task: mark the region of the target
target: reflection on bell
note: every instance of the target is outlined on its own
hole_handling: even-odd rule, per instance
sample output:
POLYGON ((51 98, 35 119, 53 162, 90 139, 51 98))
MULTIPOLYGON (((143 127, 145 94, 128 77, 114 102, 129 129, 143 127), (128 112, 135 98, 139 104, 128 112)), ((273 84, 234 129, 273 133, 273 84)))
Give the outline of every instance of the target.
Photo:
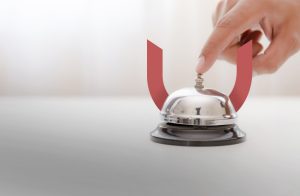
POLYGON ((165 144, 185 146, 212 146, 236 144, 245 141, 246 134, 240 130, 238 126, 236 125, 237 115, 233 106, 229 98, 225 95, 217 91, 210 89, 204 89, 202 82, 204 81, 199 73, 197 78, 195 87, 182 89, 175 92, 170 95, 165 102, 161 111, 161 116, 163 121, 155 130, 151 132, 151 139, 155 142, 165 144))

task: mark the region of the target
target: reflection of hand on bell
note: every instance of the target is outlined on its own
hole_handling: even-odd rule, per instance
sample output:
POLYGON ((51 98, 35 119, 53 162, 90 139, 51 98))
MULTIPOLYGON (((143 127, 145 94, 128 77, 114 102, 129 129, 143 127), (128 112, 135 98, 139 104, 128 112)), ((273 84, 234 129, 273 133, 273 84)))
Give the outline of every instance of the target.
POLYGON ((258 74, 272 73, 276 71, 287 59, 298 51, 300 47, 300 22, 299 24, 300 14, 299 10, 300 4, 300 0, 262 0, 258 1, 248 0, 221 0, 217 7, 213 17, 214 29, 202 50, 196 70, 199 73, 203 73, 209 70, 218 57, 235 64, 237 59, 236 55, 239 47, 250 40, 253 42, 253 71, 258 74), (266 37, 270 40, 270 44, 264 53, 260 54, 263 48, 259 41, 262 34, 262 30, 266 37), (258 25, 261 30, 257 30, 258 25))

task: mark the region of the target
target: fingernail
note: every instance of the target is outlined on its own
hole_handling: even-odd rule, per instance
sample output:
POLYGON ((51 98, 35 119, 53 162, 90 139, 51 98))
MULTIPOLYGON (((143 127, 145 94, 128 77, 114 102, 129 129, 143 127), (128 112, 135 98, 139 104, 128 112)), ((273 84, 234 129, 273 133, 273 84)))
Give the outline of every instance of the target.
POLYGON ((203 71, 203 67, 205 63, 205 57, 204 56, 200 56, 198 59, 198 62, 196 68, 196 72, 198 73, 202 73, 203 71))

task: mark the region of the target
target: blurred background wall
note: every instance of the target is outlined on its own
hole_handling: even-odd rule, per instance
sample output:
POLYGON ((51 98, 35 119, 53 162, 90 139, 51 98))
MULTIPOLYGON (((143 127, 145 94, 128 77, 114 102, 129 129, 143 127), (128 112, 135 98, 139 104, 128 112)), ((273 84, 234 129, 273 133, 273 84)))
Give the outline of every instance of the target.
MULTIPOLYGON (((199 52, 212 29, 211 16, 216 5, 217 0, 208 0, 202 1, 194 0, 57 0, 0 0, 0 95, 5 96, 21 95, 38 96, 75 96, 79 95, 90 96, 98 95, 105 96, 139 95, 144 96, 148 95, 146 80, 146 40, 149 39, 164 49, 164 75, 166 87, 170 92, 182 87, 193 85, 195 74, 194 70, 199 52)), ((255 77, 250 95, 300 95, 299 81, 300 65, 300 54, 293 56, 276 74, 255 77)), ((223 61, 218 61, 215 65, 205 76, 205 85, 227 93, 231 92, 235 77, 235 67, 223 61)), ((264 39, 264 45, 269 44, 264 39)))

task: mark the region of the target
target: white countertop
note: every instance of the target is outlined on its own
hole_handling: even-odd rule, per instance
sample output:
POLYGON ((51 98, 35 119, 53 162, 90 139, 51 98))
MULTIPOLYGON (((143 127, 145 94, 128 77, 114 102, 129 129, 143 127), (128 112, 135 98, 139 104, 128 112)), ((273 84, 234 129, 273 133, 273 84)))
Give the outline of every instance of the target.
POLYGON ((160 121, 158 111, 149 98, 135 98, 131 97, 113 98, 25 98, 1 97, 0 102, 0 195, 56 195, 135 196, 149 196, 160 195, 181 196, 185 195, 194 196, 300 196, 300 98, 250 98, 239 113, 239 127, 248 134, 246 143, 229 146, 213 147, 185 147, 171 146, 154 143, 150 141, 149 132, 153 130, 160 121))

